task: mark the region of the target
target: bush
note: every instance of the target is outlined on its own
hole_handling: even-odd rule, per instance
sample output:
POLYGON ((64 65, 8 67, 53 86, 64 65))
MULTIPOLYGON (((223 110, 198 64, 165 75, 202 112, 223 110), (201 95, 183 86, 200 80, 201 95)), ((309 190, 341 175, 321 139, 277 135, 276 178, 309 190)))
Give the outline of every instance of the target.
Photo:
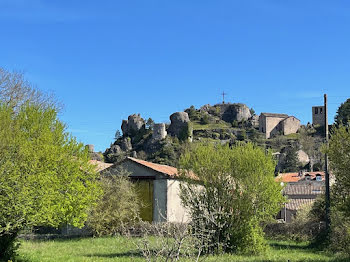
POLYGON ((331 222, 332 220, 330 235, 330 242, 329 249, 334 252, 341 252, 346 254, 350 256, 350 219, 342 212, 341 212, 334 209, 332 211, 331 222))
POLYGON ((15 257, 16 251, 18 249, 19 243, 17 240, 17 236, 18 232, 10 232, 0 235, 0 257, 1 261, 10 261, 11 258, 15 257))
POLYGON ((278 212, 284 200, 281 194, 281 186, 274 181, 274 173, 275 165, 271 155, 266 155, 263 150, 249 143, 245 144, 241 143, 231 148, 227 146, 199 145, 182 155, 180 161, 180 169, 184 179, 189 172, 193 172, 198 177, 200 184, 190 182, 181 185, 180 195, 184 206, 188 208, 189 213, 193 222, 193 235, 205 235, 204 239, 207 253, 235 252, 240 253, 262 253, 266 248, 261 222, 269 219, 278 212))
POLYGON ((93 207, 87 221, 88 226, 92 229, 93 233, 98 236, 105 235, 115 235, 122 232, 124 227, 132 226, 136 222, 139 220, 139 216, 140 206, 135 186, 128 178, 128 173, 124 170, 120 169, 116 174, 105 174, 100 181, 104 194, 98 202, 97 205, 93 207))
POLYGON ((209 116, 206 114, 202 116, 200 120, 200 124, 204 125, 209 124, 210 120, 209 122, 209 116))

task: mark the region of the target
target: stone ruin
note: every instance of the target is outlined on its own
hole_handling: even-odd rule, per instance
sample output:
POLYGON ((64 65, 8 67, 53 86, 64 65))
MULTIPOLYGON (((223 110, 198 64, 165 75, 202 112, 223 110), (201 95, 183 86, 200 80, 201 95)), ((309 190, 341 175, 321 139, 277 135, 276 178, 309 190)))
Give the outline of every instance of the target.
POLYGON ((167 135, 166 127, 164 123, 160 123, 158 124, 154 124, 153 127, 152 139, 157 141, 160 140, 165 139, 167 135))

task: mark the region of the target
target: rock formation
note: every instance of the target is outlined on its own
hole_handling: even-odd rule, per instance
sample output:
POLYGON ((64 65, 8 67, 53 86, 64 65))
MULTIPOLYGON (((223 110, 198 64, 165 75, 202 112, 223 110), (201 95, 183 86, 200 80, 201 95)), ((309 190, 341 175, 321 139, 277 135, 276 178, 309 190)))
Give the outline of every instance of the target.
POLYGON ((128 120, 123 120, 122 123, 121 127, 123 134, 123 136, 132 136, 145 127, 145 120, 142 118, 141 118, 140 114, 133 114, 128 117, 128 120))
POLYGON ((168 133, 172 135, 172 136, 176 136, 179 137, 181 133, 188 125, 187 123, 191 121, 190 120, 187 112, 174 112, 170 117, 171 123, 168 129, 168 133))
POLYGON ((218 116, 218 117, 226 122, 231 123, 234 121, 238 121, 239 122, 251 118, 251 115, 249 107, 244 104, 238 103, 231 104, 231 103, 223 104, 217 104, 213 106, 208 105, 208 104, 201 107, 200 111, 204 112, 208 112, 209 114, 218 116))

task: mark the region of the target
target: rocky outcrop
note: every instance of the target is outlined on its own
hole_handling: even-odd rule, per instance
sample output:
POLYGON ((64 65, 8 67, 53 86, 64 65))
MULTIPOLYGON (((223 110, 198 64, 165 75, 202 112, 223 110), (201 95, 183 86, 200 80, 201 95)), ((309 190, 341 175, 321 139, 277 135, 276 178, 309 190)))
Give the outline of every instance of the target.
POLYGON ((122 139, 121 144, 121 146, 120 144, 122 150, 125 151, 130 151, 132 148, 131 139, 128 137, 126 137, 122 139))
POLYGON ((173 136, 179 137, 183 131, 184 129, 188 127, 188 122, 190 122, 190 120, 187 112, 174 112, 170 117, 171 123, 168 129, 168 133, 173 136))
POLYGON ((302 150, 298 150, 297 153, 298 160, 303 166, 307 165, 310 161, 310 159, 307 153, 302 150))
POLYGON ((109 150, 109 154, 110 153, 118 155, 122 153, 123 152, 120 146, 118 145, 113 145, 109 148, 108 152, 109 150))
POLYGON ((218 117, 226 122, 231 123, 234 121, 238 121, 239 122, 247 120, 252 117, 251 116, 251 115, 249 107, 244 104, 238 103, 233 104, 229 103, 225 104, 217 104, 213 106, 207 105, 202 106, 200 109, 201 112, 206 112, 210 114, 218 117))
POLYGON ((249 120, 249 122, 251 126, 251 127, 255 128, 259 128, 259 116, 257 115, 253 115, 249 120))
POLYGON ((251 116, 250 109, 244 104, 222 104, 220 106, 222 114, 221 118, 226 122, 232 123, 233 121, 237 121, 239 122, 244 120, 248 120, 251 116))
POLYGON ((129 115, 128 120, 123 120, 122 123, 121 127, 123 134, 123 136, 133 136, 142 129, 146 128, 145 127, 145 120, 142 118, 141 118, 140 114, 132 114, 134 115, 129 115))

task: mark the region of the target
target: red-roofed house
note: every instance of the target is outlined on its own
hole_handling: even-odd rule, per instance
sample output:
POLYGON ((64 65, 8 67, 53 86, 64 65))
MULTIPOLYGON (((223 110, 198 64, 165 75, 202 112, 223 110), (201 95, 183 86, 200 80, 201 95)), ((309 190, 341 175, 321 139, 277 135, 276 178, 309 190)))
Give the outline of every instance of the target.
POLYGON ((315 202, 316 198, 324 193, 325 181, 325 176, 324 172, 301 172, 297 173, 284 173, 280 174, 275 178, 276 182, 282 183, 286 185, 282 193, 289 199, 285 206, 280 212, 278 216, 279 219, 283 219, 286 223, 291 222, 292 218, 297 214, 298 210, 300 210, 306 206, 310 206, 315 202))
POLYGON ((118 168, 122 168, 130 173, 129 177, 136 183, 142 201, 144 206, 141 210, 141 218, 146 221, 155 222, 167 221, 170 222, 186 222, 189 218, 184 207, 182 206, 179 194, 180 181, 179 180, 178 170, 174 167, 154 163, 130 157, 128 157, 123 161, 113 165, 101 172, 105 174, 118 172, 118 168))

